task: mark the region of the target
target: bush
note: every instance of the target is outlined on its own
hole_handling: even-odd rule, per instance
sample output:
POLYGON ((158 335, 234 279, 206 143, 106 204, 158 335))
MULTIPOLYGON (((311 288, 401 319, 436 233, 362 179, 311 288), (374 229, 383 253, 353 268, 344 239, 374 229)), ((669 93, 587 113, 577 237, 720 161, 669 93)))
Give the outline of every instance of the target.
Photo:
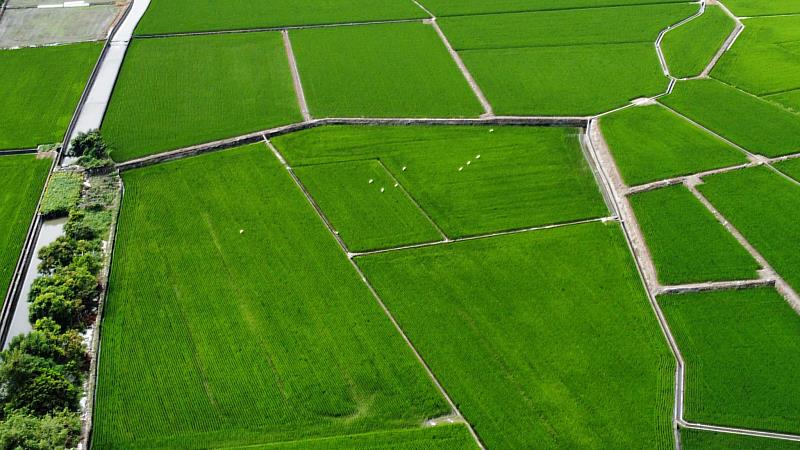
POLYGON ((97 278, 84 267, 78 267, 70 266, 59 270, 52 275, 40 277, 35 280, 31 288, 29 299, 34 299, 42 294, 50 292, 64 296, 66 298, 79 300, 86 306, 93 300, 97 293, 98 283, 97 278))
POLYGON ((81 425, 80 418, 78 414, 64 410, 54 414, 50 414, 39 417, 32 416, 22 412, 15 412, 9 415, 0 425, 0 450, 16 450, 20 449, 33 450, 49 450, 61 448, 73 448, 77 446, 80 437, 81 425))
POLYGON ((0 355, 2 362, 0 366, 0 401, 3 405, 6 414, 18 410, 25 410, 33 414, 41 416, 53 411, 65 409, 78 410, 80 390, 68 377, 63 366, 60 366, 50 359, 28 354, 19 348, 5 350, 0 355))
POLYGON ((84 307, 80 300, 68 299, 61 295, 52 292, 48 292, 36 297, 29 305, 29 318, 31 322, 35 322, 41 319, 49 318, 61 327, 68 329, 76 328, 82 326, 82 319, 84 311, 84 307))
POLYGON ((89 241, 95 239, 97 236, 97 232, 86 222, 86 213, 79 209, 73 209, 69 214, 69 218, 64 228, 65 235, 74 240, 84 240, 89 241))
POLYGON ((45 191, 41 206, 41 212, 45 218, 49 219, 67 216, 72 208, 76 205, 80 197, 83 181, 83 177, 77 173, 60 171, 52 174, 45 191))

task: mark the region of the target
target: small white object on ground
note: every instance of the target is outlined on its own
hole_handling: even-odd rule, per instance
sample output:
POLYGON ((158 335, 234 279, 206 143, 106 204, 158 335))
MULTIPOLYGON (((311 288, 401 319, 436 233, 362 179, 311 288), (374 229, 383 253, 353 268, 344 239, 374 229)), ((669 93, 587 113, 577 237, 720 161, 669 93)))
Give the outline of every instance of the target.
POLYGON ((382 194, 385 190, 386 189, 382 187, 380 190, 380 191, 382 194))
POLYGON ((244 232, 244 230, 242 229, 240 229, 240 234, 243 234, 244 232))
POLYGON ((402 171, 406 171, 407 167, 405 166, 403 166, 402 169, 402 171))
POLYGON ((367 183, 372 184, 374 180, 373 179, 369 179, 369 182, 367 183))
POLYGON ((494 131, 494 129, 492 128, 488 131, 491 133, 495 132, 494 131))
POLYGON ((458 170, 459 172, 463 171, 463 166, 461 168, 460 166, 458 170))
POLYGON ((466 164, 469 165, 471 164, 471 161, 467 161, 466 164))
POLYGON ((481 155, 479 154, 477 155, 476 155, 475 159, 480 159, 481 155))
POLYGON ((63 3, 64 8, 75 7, 83 7, 90 6, 89 2, 83 1, 67 1, 63 3))
POLYGON ((395 183, 394 186, 396 189, 399 185, 399 183, 395 183))

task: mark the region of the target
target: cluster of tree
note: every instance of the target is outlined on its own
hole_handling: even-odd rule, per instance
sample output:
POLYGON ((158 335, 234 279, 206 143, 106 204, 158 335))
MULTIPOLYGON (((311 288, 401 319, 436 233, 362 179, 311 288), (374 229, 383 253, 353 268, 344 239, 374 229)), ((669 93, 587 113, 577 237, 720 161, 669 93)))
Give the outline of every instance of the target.
MULTIPOLYGON (((85 210, 75 207, 69 212, 64 235, 40 250, 39 277, 34 281, 28 298, 30 321, 35 325, 30 333, 14 337, 6 350, 0 353, 0 449, 34 449, 71 448, 77 445, 80 432, 80 400, 90 361, 82 333, 93 318, 99 291, 98 275, 102 267, 102 248, 99 233, 87 219, 85 210)), ((108 150, 99 135, 91 133, 78 138, 73 144, 90 163, 108 157, 108 150)))
POLYGON ((73 156, 78 157, 78 164, 88 169, 94 169, 107 168, 113 166, 110 156, 111 150, 98 130, 94 130, 86 133, 79 133, 72 142, 70 153, 73 156))

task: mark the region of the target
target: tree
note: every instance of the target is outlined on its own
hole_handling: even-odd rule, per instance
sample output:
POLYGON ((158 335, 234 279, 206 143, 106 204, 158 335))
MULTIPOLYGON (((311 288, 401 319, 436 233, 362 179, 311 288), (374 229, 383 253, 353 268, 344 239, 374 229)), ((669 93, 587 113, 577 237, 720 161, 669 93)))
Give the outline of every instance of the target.
POLYGON ((56 323, 60 328, 69 329, 77 328, 81 326, 84 313, 84 306, 79 299, 69 299, 64 296, 54 292, 46 292, 36 297, 29 305, 29 318, 31 322, 35 322, 39 320, 48 318, 56 323))
POLYGON ((0 422, 0 450, 16 450, 20 449, 33 450, 50 450, 60 448, 73 448, 77 446, 80 437, 81 425, 80 418, 78 414, 64 410, 56 413, 38 417, 32 416, 23 412, 15 412, 9 415, 4 421, 0 422))
POLYGON ((97 234, 94 229, 85 222, 86 213, 79 209, 74 209, 70 211, 68 220, 64 228, 66 236, 77 241, 83 240, 86 241, 90 241, 96 238, 97 234))
POLYGON ((80 300, 84 306, 88 306, 96 296, 98 287, 98 282, 96 276, 90 272, 86 267, 76 266, 69 266, 57 270, 51 275, 39 277, 33 282, 29 296, 29 299, 33 300, 42 294, 51 292, 62 296, 68 299, 80 300))
POLYGON ((72 237, 68 235, 66 236, 61 236, 45 247, 41 248, 38 255, 41 261, 38 268, 40 272, 46 275, 53 274, 56 270, 64 268, 71 265, 77 260, 92 273, 96 273, 100 267, 99 257, 95 254, 99 251, 98 243, 85 240, 76 240, 72 237))
POLYGON ((12 393, 6 404, 6 410, 25 410, 35 415, 42 416, 58 410, 67 409, 73 411, 77 411, 79 407, 80 390, 61 372, 53 369, 46 369, 36 374, 32 381, 24 386, 20 391, 12 393))
POLYGON ((86 133, 79 133, 72 142, 72 146, 70 151, 71 155, 79 157, 86 157, 96 159, 104 159, 109 158, 110 150, 102 136, 98 130, 92 130, 86 133))

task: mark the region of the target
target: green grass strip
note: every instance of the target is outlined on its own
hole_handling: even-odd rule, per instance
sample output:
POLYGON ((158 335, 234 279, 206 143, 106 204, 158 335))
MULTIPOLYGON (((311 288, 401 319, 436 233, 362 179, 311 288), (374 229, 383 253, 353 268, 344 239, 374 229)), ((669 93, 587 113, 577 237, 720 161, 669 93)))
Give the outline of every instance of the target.
POLYGON ((76 206, 80 197, 83 184, 83 177, 80 173, 59 171, 54 173, 50 179, 45 192, 40 209, 41 214, 48 218, 66 217, 71 209, 76 206))
POLYGON ((792 113, 781 107, 753 96, 712 79, 681 82, 677 83, 672 93, 659 101, 685 115, 694 121, 752 152, 772 157, 791 153, 800 152, 800 115, 792 113))
POLYGON ((800 318, 783 297, 771 288, 721 291, 658 297, 660 303, 686 362, 685 419, 694 422, 793 433, 800 431, 800 389, 795 376, 800 367, 800 318))
POLYGON ((302 120, 292 82, 288 61, 280 34, 273 32, 133 40, 129 48, 102 127, 103 134, 114 148, 112 156, 116 161, 125 161, 151 154, 240 135, 302 120))
POLYGON ((797 244, 800 240, 800 223, 797 219, 800 215, 800 187, 765 167, 757 167, 704 178, 706 183, 697 187, 711 202, 744 236, 784 278, 796 291, 800 291, 800 254, 797 250, 797 244))
POLYGON ((616 163, 626 184, 635 185, 696 173, 712 169, 746 163, 747 159, 742 152, 720 139, 701 129, 663 107, 655 105, 629 108, 602 117, 600 121, 603 133, 616 163))
POLYGON ((125 190, 105 312, 93 440, 95 448, 214 448, 299 440, 419 427, 426 419, 450 413, 447 404, 289 174, 262 143, 123 173, 125 190))
POLYGON ((711 61, 735 27, 735 21, 727 15, 721 7, 710 4, 702 15, 683 25, 666 33, 662 42, 662 48, 672 75, 679 78, 685 78, 699 75, 711 61))
POLYGON ((37 159, 33 155, 0 156, 0 297, 4 298, 9 288, 13 272, 19 259, 28 229, 34 214, 39 197, 46 180, 48 172, 52 159, 37 159))
POLYGON ((671 425, 674 362, 659 328, 618 225, 593 223, 381 254, 356 258, 367 276, 487 448, 632 448, 673 449, 671 425))
POLYGON ((710 281, 720 281, 758 278, 757 270, 761 267, 752 257, 716 219, 711 212, 682 185, 678 185, 633 195, 630 200, 657 269, 659 282, 666 285, 672 285, 710 281))

